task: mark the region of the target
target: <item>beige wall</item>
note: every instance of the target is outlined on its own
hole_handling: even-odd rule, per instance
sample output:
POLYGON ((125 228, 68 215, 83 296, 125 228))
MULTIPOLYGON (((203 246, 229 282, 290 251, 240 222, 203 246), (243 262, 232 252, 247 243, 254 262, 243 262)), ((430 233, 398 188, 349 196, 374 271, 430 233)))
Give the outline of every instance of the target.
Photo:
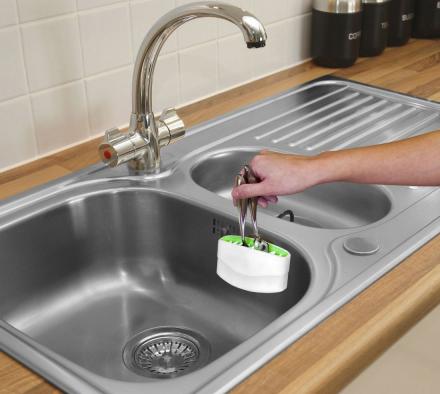
MULTIPOLYGON (((131 77, 133 61, 142 38, 153 22, 169 9, 191 1, 181 0, 0 0, 0 113, 1 139, 0 171, 102 134, 108 127, 127 125, 131 103, 131 77)), ((311 0, 230 0, 229 2, 243 7, 253 12, 265 23, 268 33, 268 46, 261 50, 247 50, 238 30, 226 22, 213 19, 195 20, 178 29, 166 45, 159 59, 155 80, 154 106, 156 111, 190 102, 302 62, 309 57, 309 36, 311 0)))

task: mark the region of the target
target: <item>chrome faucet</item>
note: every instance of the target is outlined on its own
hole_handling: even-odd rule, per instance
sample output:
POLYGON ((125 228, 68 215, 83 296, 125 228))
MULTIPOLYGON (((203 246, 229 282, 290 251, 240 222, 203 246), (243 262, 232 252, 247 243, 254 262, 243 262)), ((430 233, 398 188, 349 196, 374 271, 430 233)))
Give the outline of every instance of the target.
POLYGON ((138 52, 134 68, 132 87, 132 111, 128 131, 124 133, 116 128, 107 130, 105 134, 105 141, 99 146, 99 151, 102 161, 112 167, 128 162, 132 168, 149 172, 158 172, 160 168, 160 148, 165 146, 183 137, 185 133, 185 126, 175 109, 168 109, 163 111, 159 119, 155 121, 152 105, 152 96, 153 74, 159 53, 165 42, 172 32, 187 21, 202 17, 214 17, 230 21, 236 25, 242 32, 248 48, 257 48, 265 46, 266 38, 266 32, 261 22, 249 12, 235 6, 218 2, 197 2, 181 6, 169 12, 160 18, 147 33, 138 52))

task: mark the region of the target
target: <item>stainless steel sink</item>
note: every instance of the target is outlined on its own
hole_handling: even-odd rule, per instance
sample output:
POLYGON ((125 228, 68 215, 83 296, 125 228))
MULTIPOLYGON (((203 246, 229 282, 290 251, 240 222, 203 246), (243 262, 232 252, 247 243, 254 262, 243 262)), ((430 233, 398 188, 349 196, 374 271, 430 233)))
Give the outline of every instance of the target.
POLYGON ((303 256, 296 251, 293 245, 267 232, 266 238, 275 238, 294 255, 294 268, 291 272, 288 289, 282 293, 268 296, 249 293, 230 286, 216 275, 216 249, 219 232, 235 229, 235 220, 157 191, 123 187, 119 190, 88 191, 58 205, 45 207, 44 211, 4 228, 0 234, 0 247, 2 255, 2 277, 7 279, 0 286, 0 313, 4 321, 53 351, 102 377, 131 381, 146 380, 126 368, 121 357, 121 351, 130 338, 145 329, 160 326, 187 327, 203 336, 209 345, 204 350, 209 361, 213 361, 246 340, 299 302, 304 296, 310 284, 310 268, 303 256))
POLYGON ((437 188, 423 188, 336 184, 323 185, 281 200, 279 204, 262 211, 259 220, 264 237, 288 249, 293 255, 288 290, 278 294, 255 294, 236 289, 220 279, 215 273, 217 240, 222 234, 237 233, 236 210, 228 199, 233 175, 255 152, 264 147, 286 152, 314 154, 322 150, 387 141, 440 128, 440 104, 417 99, 334 78, 325 77, 191 129, 185 139, 163 150, 163 171, 156 175, 146 175, 123 166, 111 170, 99 164, 0 203, 0 347, 66 391, 82 393, 154 393, 225 392, 296 340, 438 233, 440 229, 440 195, 437 188), (295 222, 278 219, 277 215, 288 208, 295 214, 295 222), (168 346, 172 350, 165 358, 163 350, 168 346))

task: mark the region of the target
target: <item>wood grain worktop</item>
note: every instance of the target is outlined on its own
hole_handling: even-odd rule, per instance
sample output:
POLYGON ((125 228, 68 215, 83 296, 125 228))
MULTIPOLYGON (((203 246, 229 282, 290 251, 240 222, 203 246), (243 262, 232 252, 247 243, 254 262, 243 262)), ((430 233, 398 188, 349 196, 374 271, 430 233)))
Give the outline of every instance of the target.
MULTIPOLYGON (((440 302, 440 236, 437 236, 307 334, 286 349, 243 382, 233 389, 233 393, 336 393, 411 327, 440 302)), ((240 87, 178 110, 188 127, 321 76, 330 74, 432 100, 440 101, 440 40, 412 40, 405 47, 389 48, 379 57, 363 59, 350 68, 341 70, 320 68, 309 62, 240 87)), ((100 138, 0 174, 0 198, 4 198, 93 164, 98 161, 97 148, 100 138)), ((0 352, 0 393, 54 393, 59 391, 43 379, 5 354, 0 352)))

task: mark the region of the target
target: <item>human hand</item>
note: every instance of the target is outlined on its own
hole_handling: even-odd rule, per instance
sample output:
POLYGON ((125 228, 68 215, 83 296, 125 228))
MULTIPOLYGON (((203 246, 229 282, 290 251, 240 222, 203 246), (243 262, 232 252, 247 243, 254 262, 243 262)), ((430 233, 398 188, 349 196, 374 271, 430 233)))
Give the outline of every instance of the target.
POLYGON ((258 197, 258 202, 260 206, 267 207, 269 203, 276 203, 278 199, 277 196, 298 193, 318 183, 318 178, 315 164, 316 162, 315 157, 302 156, 289 154, 283 154, 267 150, 263 150, 251 160, 249 164, 253 172, 259 181, 258 183, 241 185, 232 189, 232 195, 234 202, 239 199, 258 197))

